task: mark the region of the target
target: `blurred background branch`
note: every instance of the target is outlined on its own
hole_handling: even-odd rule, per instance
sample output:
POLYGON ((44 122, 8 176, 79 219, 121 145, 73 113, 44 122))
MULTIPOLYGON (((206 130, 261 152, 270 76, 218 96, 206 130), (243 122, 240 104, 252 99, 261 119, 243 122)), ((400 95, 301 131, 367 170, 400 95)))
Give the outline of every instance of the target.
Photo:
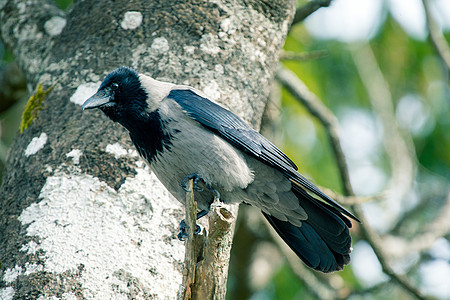
POLYGON ((304 61, 316 59, 324 57, 327 55, 327 51, 323 50, 319 50, 317 51, 299 53, 291 51, 282 51, 280 56, 280 60, 283 61, 291 60, 298 61, 304 61))
POLYGON ((441 58, 448 75, 450 69, 450 49, 447 42, 440 29, 436 23, 431 13, 430 9, 430 0, 422 0, 426 17, 426 22, 428 30, 430 35, 430 39, 438 54, 441 58))
POLYGON ((386 245, 387 253, 390 259, 393 260, 409 255, 415 252, 422 252, 430 249, 439 238, 447 236, 450 234, 450 191, 449 189, 445 204, 441 209, 439 214, 432 222, 428 224, 416 235, 412 239, 408 239, 395 235, 387 235, 383 237, 383 244, 386 245))
POLYGON ((330 140, 336 160, 339 169, 345 195, 353 196, 346 160, 339 140, 338 123, 337 119, 333 114, 320 100, 315 94, 311 92, 303 82, 293 72, 281 67, 277 70, 276 79, 299 101, 306 107, 309 112, 321 122, 325 129, 330 140))
POLYGON ((389 162, 391 170, 390 182, 385 193, 389 194, 389 201, 393 201, 400 202, 407 197, 413 185, 416 169, 414 157, 415 157, 414 149, 411 138, 407 132, 400 132, 396 119, 394 105, 389 86, 380 69, 370 45, 366 43, 362 43, 352 48, 352 57, 360 76, 362 82, 368 93, 368 98, 373 109, 373 113, 379 118, 383 131, 382 138, 386 153, 389 158, 389 162))
POLYGON ((297 9, 293 20, 292 25, 294 25, 301 22, 320 8, 323 7, 328 7, 332 1, 333 0, 312 0, 301 6, 297 9))

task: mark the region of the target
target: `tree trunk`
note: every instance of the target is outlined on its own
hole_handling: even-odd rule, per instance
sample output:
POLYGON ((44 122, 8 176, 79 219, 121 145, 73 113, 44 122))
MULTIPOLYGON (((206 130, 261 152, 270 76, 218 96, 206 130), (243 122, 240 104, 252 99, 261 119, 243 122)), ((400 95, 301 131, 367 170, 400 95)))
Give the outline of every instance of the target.
POLYGON ((29 90, 33 94, 41 83, 44 91, 54 86, 46 96, 31 98, 27 106, 32 113, 23 121, 31 121, 30 125, 17 137, 10 151, 0 196, 0 258, 1 264, 0 299, 34 299, 43 296, 67 299, 140 299, 145 298, 174 299, 180 287, 183 267, 184 244, 176 239, 179 221, 184 217, 184 210, 149 171, 137 155, 124 129, 106 119, 101 112, 82 113, 80 104, 95 91, 106 74, 120 65, 127 65, 158 79, 194 86, 247 120, 253 127, 258 128, 280 51, 295 9, 295 0, 256 1, 252 0, 194 1, 115 1, 76 1, 67 13, 58 9, 52 1, 36 0, 8 0, 0 2, 0 25, 2 40, 11 50, 27 77, 29 90))

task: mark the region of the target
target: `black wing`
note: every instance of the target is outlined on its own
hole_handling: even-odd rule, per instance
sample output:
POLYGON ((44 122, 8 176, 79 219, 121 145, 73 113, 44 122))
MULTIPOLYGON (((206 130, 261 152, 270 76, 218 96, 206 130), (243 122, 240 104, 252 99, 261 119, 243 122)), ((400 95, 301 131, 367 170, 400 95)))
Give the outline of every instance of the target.
POLYGON ((250 154, 262 162, 279 170, 296 185, 318 196, 330 206, 342 213, 358 221, 360 221, 344 208, 320 190, 299 173, 297 171, 298 169, 294 162, 266 138, 252 128, 240 118, 231 112, 206 98, 200 96, 191 90, 177 90, 171 91, 168 97, 176 101, 189 116, 209 129, 214 131, 234 146, 250 154))

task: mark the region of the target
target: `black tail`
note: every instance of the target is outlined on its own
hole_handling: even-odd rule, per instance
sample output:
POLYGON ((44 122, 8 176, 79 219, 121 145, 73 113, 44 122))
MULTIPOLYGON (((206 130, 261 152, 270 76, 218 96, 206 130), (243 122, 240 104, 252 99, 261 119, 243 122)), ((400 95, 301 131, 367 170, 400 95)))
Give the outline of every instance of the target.
POLYGON ((301 205, 305 210, 308 215, 308 219, 302 222, 302 226, 298 227, 286 221, 282 221, 264 213, 265 217, 281 237, 290 247, 304 262, 308 266, 316 270, 324 272, 332 272, 341 269, 350 262, 351 240, 348 228, 351 227, 351 222, 344 216, 332 208, 320 202, 309 195, 296 191, 297 196, 302 200, 301 205))

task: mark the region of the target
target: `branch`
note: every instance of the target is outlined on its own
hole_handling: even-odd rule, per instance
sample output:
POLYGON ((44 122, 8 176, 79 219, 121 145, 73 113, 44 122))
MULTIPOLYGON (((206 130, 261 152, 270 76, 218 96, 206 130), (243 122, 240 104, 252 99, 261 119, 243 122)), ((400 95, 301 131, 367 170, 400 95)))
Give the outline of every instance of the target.
POLYGON ((389 256, 394 258, 399 257, 403 257, 413 252, 422 252, 427 250, 434 244, 436 240, 450 233, 450 218, 448 217, 450 214, 450 189, 447 196, 446 204, 440 209, 440 215, 431 222, 425 226, 423 233, 416 236, 413 239, 409 240, 396 236, 390 235, 383 238, 383 244, 387 246, 389 256))
POLYGON ((410 283, 407 277, 403 275, 395 273, 389 264, 385 254, 381 247, 382 241, 379 235, 369 226, 367 221, 360 206, 356 205, 352 207, 356 216, 360 219, 362 223, 360 227, 363 238, 369 243, 378 259, 382 268, 383 272, 388 275, 391 279, 399 284, 403 288, 418 299, 429 299, 421 293, 412 283, 410 283))
POLYGON ((445 66, 447 73, 450 71, 450 49, 446 40, 442 33, 438 27, 432 16, 429 5, 429 0, 422 0, 427 21, 427 26, 430 34, 430 38, 432 43, 436 50, 438 55, 440 56, 445 66))
POLYGON ((328 52, 325 50, 321 50, 313 51, 309 52, 299 53, 292 51, 288 51, 282 50, 281 54, 280 55, 280 60, 288 60, 301 61, 305 61, 317 59, 324 57, 328 55, 328 52))
POLYGON ((186 192, 186 201, 185 205, 186 213, 185 221, 186 225, 186 230, 188 237, 185 246, 185 262, 183 275, 182 294, 182 300, 192 299, 194 293, 193 289, 196 281, 196 268, 198 260, 202 251, 204 236, 194 234, 197 225, 196 222, 196 218, 197 206, 194 198, 193 179, 190 179, 185 188, 191 192, 186 192))
MULTIPOLYGON (((347 196, 354 196, 349 179, 348 169, 345 162, 345 158, 341 147, 338 132, 338 123, 336 118, 323 104, 317 96, 313 94, 299 78, 292 72, 285 69, 279 69, 276 75, 277 79, 301 102, 304 104, 308 111, 322 123, 326 130, 333 148, 335 157, 337 161, 344 187, 344 194, 347 196)), ((417 288, 412 285, 405 276, 395 273, 389 265, 385 256, 381 248, 381 241, 379 235, 369 226, 361 209, 360 205, 353 205, 352 207, 356 216, 360 219, 362 223, 360 227, 363 238, 370 244, 376 255, 381 265, 384 272, 406 290, 419 299, 426 299, 417 288)))
POLYGON ((185 265, 183 275, 183 282, 180 293, 178 298, 183 300, 192 299, 225 299, 226 289, 226 285, 234 227, 234 221, 238 206, 227 207, 216 198, 210 209, 208 221, 209 223, 209 236, 204 229, 202 235, 198 234, 194 235, 194 230, 196 227, 196 216, 197 208, 192 187, 192 179, 188 181, 187 189, 191 191, 186 194, 186 221, 188 237, 186 242, 185 265))
POLYGON ((392 174, 388 190, 393 192, 393 201, 400 201, 409 195, 411 189, 413 184, 416 171, 414 148, 411 138, 406 132, 400 132, 396 120, 392 97, 389 86, 383 75, 373 52, 369 44, 365 43, 360 45, 357 49, 352 48, 352 57, 363 84, 368 92, 370 103, 374 111, 380 118, 383 128, 383 143, 391 165, 392 174))
POLYGON ((436 202, 436 198, 444 198, 448 194, 444 191, 446 182, 443 185, 435 188, 431 191, 429 191, 424 195, 420 196, 419 203, 410 209, 406 210, 396 221, 390 230, 390 233, 395 235, 400 233, 403 227, 407 227, 410 225, 406 223, 411 220, 414 220, 421 216, 427 208, 435 206, 436 202))
POLYGON ((197 265, 196 277, 197 291, 198 295, 193 299, 225 299, 226 291, 226 287, 231 250, 233 236, 238 205, 234 205, 230 207, 222 203, 217 200, 212 204, 208 219, 209 227, 209 235, 206 240, 203 251, 203 259, 197 265))
POLYGON ((318 186, 319 188, 332 198, 341 204, 348 206, 356 205, 360 205, 364 203, 366 203, 375 199, 381 198, 381 196, 380 195, 374 196, 358 196, 354 195, 346 196, 341 195, 330 189, 322 186, 318 186))
POLYGON ((312 0, 303 6, 297 9, 291 26, 301 22, 317 10, 322 7, 328 7, 331 3, 332 0, 312 0))
POLYGON ((325 129, 331 144, 337 163, 340 173, 341 180, 343 184, 343 188, 345 196, 354 196, 350 183, 349 174, 345 158, 339 139, 339 127, 337 118, 334 115, 320 100, 316 95, 311 92, 303 82, 296 75, 296 74, 289 70, 281 67, 277 69, 276 79, 300 102, 306 107, 309 112, 321 122, 325 129))
POLYGON ((382 289, 386 289, 391 282, 387 281, 383 281, 376 284, 374 285, 363 289, 352 291, 351 296, 353 297, 358 296, 362 296, 361 299, 364 296, 369 296, 369 298, 374 297, 371 295, 373 295, 377 293, 382 289))
MULTIPOLYGON (((374 54, 369 44, 362 44, 358 50, 353 50, 353 58, 362 81, 368 91, 371 104, 374 110, 381 119, 384 129, 383 142, 391 163, 392 173, 391 187, 400 191, 397 195, 397 200, 400 200, 409 193, 413 182, 416 170, 415 160, 413 159, 414 148, 410 137, 405 134, 401 134, 396 122, 395 117, 392 97, 387 83, 379 67, 374 54)), ((406 276, 396 274, 389 265, 386 258, 386 254, 381 247, 382 242, 380 236, 369 226, 361 226, 362 233, 372 247, 381 264, 383 271, 412 294, 421 300, 426 297, 409 282, 406 276)), ((362 211, 360 206, 355 206, 354 208, 358 215, 363 216, 362 211)))

